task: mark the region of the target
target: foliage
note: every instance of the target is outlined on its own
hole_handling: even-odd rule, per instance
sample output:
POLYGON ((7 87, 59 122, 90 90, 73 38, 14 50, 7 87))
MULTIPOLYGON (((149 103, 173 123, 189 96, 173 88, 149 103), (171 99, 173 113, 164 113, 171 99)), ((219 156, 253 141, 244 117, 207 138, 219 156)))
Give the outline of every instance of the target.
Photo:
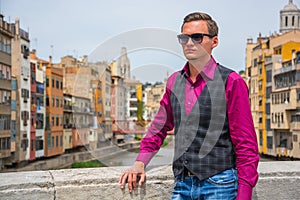
POLYGON ((92 160, 94 161, 81 162, 77 162, 73 163, 71 167, 74 168, 86 168, 101 167, 105 167, 105 165, 99 161, 97 160, 92 160))
POLYGON ((168 139, 165 139, 161 147, 162 148, 163 148, 168 145, 169 141, 168 139))

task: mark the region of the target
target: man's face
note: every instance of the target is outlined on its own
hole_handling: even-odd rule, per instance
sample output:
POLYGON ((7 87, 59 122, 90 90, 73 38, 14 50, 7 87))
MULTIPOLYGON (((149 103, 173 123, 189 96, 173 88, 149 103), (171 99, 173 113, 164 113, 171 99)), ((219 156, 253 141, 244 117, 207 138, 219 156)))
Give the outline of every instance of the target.
MULTIPOLYGON (((216 36, 212 37, 214 38, 207 37, 209 36, 204 36, 202 42, 200 43, 194 43, 191 38, 189 39, 187 43, 182 45, 185 57, 190 61, 197 60, 207 60, 203 58, 211 57, 212 49, 217 46, 218 42, 218 37, 216 36)), ((197 20, 199 21, 194 21, 188 22, 183 25, 182 34, 186 34, 191 35, 191 34, 200 33, 209 34, 207 25, 206 21, 202 20, 197 20)))

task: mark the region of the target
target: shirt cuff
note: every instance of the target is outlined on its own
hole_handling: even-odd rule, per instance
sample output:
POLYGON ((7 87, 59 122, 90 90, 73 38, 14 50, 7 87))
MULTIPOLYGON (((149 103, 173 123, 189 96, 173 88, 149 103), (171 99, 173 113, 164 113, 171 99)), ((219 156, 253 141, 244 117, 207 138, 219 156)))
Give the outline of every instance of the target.
POLYGON ((252 198, 252 187, 248 185, 240 184, 238 186, 238 191, 236 200, 251 200, 252 198))
POLYGON ((148 164, 154 155, 156 153, 152 153, 150 152, 144 153, 140 152, 137 157, 136 160, 136 161, 140 161, 144 163, 146 167, 147 164, 148 166, 148 164))

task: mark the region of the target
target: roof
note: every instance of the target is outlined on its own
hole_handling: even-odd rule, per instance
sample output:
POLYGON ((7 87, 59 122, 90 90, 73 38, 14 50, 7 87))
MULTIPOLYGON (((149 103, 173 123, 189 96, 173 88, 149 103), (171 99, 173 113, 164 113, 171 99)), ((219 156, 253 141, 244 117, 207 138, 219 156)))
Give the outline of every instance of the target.
POLYGON ((293 3, 293 0, 289 0, 289 3, 284 7, 282 11, 299 11, 298 7, 293 3))

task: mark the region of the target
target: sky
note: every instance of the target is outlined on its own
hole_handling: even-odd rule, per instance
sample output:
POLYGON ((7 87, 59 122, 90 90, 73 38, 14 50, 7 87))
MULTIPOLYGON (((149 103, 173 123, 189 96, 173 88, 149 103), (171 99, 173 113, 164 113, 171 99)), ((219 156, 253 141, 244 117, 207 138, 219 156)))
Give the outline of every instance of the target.
MULTIPOLYGON (((237 71, 244 70, 245 66, 245 51, 247 38, 252 37, 255 42, 259 32, 265 37, 275 32, 279 32, 279 12, 287 4, 288 0, 186 0, 153 0, 149 1, 137 0, 124 1, 120 0, 33 0, 0 0, 0 11, 8 22, 14 22, 15 18, 20 18, 21 28, 30 32, 30 49, 37 49, 37 57, 47 60, 50 54, 56 62, 60 62, 60 58, 67 55, 71 55, 79 59, 84 55, 88 55, 91 61, 110 61, 118 59, 122 47, 126 47, 131 66, 131 74, 142 82, 152 82, 161 81, 166 77, 167 71, 169 75, 175 71, 181 69, 185 62, 180 46, 175 35, 180 33, 180 28, 184 17, 191 12, 199 11, 210 14, 219 26, 219 45, 213 51, 213 55, 217 62, 237 71)), ((300 7, 300 0, 293 0, 294 4, 300 7)))

